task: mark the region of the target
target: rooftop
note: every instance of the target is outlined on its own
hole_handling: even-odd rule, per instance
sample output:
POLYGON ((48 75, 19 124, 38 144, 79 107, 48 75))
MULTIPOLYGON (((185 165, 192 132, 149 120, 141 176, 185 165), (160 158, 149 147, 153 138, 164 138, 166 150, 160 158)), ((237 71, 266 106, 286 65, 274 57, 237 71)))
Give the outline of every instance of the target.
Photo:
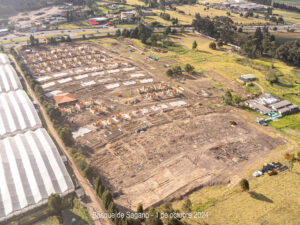
POLYGON ((53 97, 57 105, 61 104, 74 102, 77 101, 77 98, 71 94, 69 93, 62 93, 64 94, 60 94, 53 97))

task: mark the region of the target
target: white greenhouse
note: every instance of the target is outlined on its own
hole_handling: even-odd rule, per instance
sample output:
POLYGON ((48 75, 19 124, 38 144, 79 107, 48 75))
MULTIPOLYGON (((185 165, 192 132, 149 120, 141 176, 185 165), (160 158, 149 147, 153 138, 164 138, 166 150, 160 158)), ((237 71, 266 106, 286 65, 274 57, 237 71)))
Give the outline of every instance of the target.
POLYGON ((12 136, 19 133, 24 133, 29 130, 33 130, 42 127, 42 124, 33 104, 27 95, 24 90, 17 90, 19 91, 14 91, 7 93, 0 93, 0 140, 8 136, 12 136))
POLYGON ((11 63, 10 62, 6 54, 1 54, 0 52, 0 65, 7 64, 11 63))
POLYGON ((1 183, 0 188, 0 222, 6 221, 10 218, 26 212, 47 203, 48 197, 53 193, 57 193, 63 196, 74 191, 74 185, 57 149, 54 143, 44 128, 40 128, 35 131, 29 131, 23 134, 19 134, 13 137, 8 137, 4 139, 0 140, 0 179, 1 183))
POLYGON ((13 67, 9 64, 3 65, 0 64, 0 93, 18 90, 21 89, 23 89, 17 74, 13 67))

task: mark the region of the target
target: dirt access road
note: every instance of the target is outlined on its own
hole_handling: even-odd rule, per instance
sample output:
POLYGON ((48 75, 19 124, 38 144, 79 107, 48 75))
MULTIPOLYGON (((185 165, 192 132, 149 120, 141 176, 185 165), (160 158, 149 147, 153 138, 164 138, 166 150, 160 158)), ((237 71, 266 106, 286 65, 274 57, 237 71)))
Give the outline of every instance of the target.
POLYGON ((82 204, 86 206, 88 210, 94 221, 95 225, 113 225, 112 221, 110 219, 104 218, 93 218, 93 214, 94 212, 104 214, 102 213, 106 213, 106 210, 102 207, 102 203, 101 201, 95 193, 93 189, 82 174, 81 172, 76 165, 73 159, 69 153, 68 150, 56 132, 52 123, 45 110, 35 95, 35 94, 27 82, 23 73, 21 69, 12 55, 8 56, 13 60, 16 66, 17 71, 20 73, 24 80, 26 84, 27 89, 29 93, 33 99, 39 107, 42 114, 44 118, 48 128, 48 131, 56 141, 61 150, 62 150, 67 157, 76 177, 78 181, 85 191, 86 196, 91 200, 87 203, 83 203, 82 201, 82 204))

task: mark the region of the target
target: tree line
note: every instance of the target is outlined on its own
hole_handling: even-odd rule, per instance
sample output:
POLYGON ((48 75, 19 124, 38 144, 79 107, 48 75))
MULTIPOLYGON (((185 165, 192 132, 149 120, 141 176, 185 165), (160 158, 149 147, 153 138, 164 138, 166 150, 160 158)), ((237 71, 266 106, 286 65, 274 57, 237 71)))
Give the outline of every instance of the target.
POLYGON ((262 28, 258 28, 254 34, 242 35, 240 34, 242 30, 238 30, 231 19, 223 16, 219 17, 217 16, 212 19, 208 17, 201 17, 200 14, 196 14, 192 24, 195 30, 196 30, 210 36, 222 41, 224 44, 230 43, 241 46, 241 53, 251 58, 256 58, 264 55, 268 55, 270 57, 275 57, 291 65, 296 66, 300 66, 300 54, 299 41, 289 41, 285 43, 280 45, 276 45, 275 40, 275 36, 270 34, 267 27, 262 28))
POLYGON ((289 5, 282 3, 273 2, 273 3, 272 5, 272 0, 249 0, 249 2, 251 2, 255 3, 269 6, 273 6, 274 8, 278 8, 287 10, 289 11, 300 12, 300 8, 295 6, 289 5))
POLYGON ((294 11, 295 12, 300 13, 300 8, 299 8, 295 6, 288 5, 283 3, 278 3, 274 2, 273 5, 274 8, 278 8, 290 11, 294 11))

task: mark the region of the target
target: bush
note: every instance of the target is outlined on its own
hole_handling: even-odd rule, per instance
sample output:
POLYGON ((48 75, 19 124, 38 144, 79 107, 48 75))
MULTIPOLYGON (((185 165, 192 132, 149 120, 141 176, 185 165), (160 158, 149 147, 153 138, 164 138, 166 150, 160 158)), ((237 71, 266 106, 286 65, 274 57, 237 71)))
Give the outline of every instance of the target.
POLYGON ((215 50, 216 49, 216 45, 215 42, 211 42, 209 45, 210 48, 215 50))
POLYGON ((240 188, 241 186, 242 191, 249 191, 250 187, 249 188, 249 183, 247 179, 243 179, 239 182, 240 188))
POLYGON ((173 73, 177 75, 181 75, 182 74, 182 70, 181 66, 175 66, 173 69, 173 73))
POLYGON ((76 153, 74 156, 75 160, 75 162, 78 167, 81 171, 85 171, 84 170, 87 166, 87 162, 86 164, 84 157, 80 154, 76 153))
POLYGON ((266 80, 270 82, 270 84, 278 83, 278 78, 277 74, 275 70, 270 69, 265 75, 266 79, 266 80))
POLYGON ((192 47, 192 49, 196 49, 197 47, 197 42, 194 40, 192 47))
POLYGON ((172 69, 168 69, 166 72, 167 76, 171 77, 172 75, 173 77, 173 70, 172 69))
POLYGON ((220 38, 217 43, 217 45, 219 48, 223 46, 223 42, 220 38))
POLYGON ((186 64, 184 70, 189 73, 193 72, 194 71, 194 67, 192 65, 188 64, 186 64))

